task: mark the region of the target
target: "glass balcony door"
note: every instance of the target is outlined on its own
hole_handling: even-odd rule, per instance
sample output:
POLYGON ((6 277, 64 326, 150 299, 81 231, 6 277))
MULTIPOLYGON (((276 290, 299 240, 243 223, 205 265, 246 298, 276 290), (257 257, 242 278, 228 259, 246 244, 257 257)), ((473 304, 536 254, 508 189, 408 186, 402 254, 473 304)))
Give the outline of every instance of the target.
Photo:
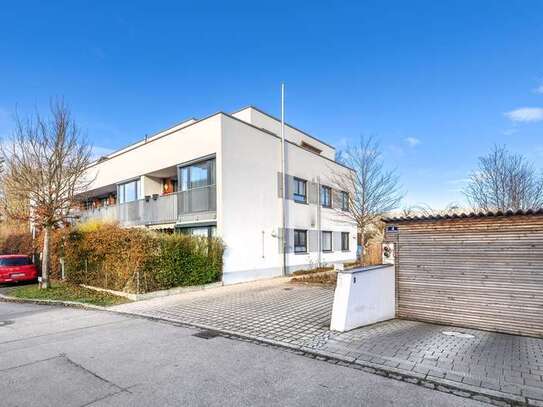
POLYGON ((215 175, 215 159, 209 159, 188 165, 179 168, 179 178, 180 194, 178 202, 180 214, 197 212, 212 211, 216 210, 215 175))

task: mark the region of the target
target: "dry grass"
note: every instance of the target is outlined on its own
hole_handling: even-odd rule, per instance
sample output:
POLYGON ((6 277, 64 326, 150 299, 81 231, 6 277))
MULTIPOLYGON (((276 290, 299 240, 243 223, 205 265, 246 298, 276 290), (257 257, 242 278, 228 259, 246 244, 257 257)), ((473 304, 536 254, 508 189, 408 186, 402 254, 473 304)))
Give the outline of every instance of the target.
POLYGON ((333 267, 328 266, 326 267, 318 267, 313 269, 301 270, 296 271, 291 274, 294 276, 299 276, 317 273, 320 273, 329 271, 333 270, 333 267))
POLYGON ((317 284, 335 286, 337 279, 337 273, 332 270, 328 270, 320 272, 300 275, 295 277, 291 278, 290 282, 294 283, 317 284))

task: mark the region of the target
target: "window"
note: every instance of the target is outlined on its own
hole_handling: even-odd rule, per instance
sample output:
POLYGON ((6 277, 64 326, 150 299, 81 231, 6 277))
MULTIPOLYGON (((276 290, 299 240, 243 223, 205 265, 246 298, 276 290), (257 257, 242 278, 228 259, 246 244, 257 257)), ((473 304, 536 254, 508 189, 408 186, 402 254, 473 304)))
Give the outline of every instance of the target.
POLYGON ((180 186, 181 191, 185 191, 208 186, 215 184, 215 159, 203 161, 186 166, 180 168, 180 186))
POLYGON ((323 231, 322 234, 322 251, 325 252, 331 252, 332 250, 332 232, 328 231, 323 231))
POLYGON ((177 229, 179 233, 187 235, 202 237, 206 237, 210 238, 216 236, 216 226, 199 226, 197 227, 187 227, 179 228, 177 229))
POLYGON ((342 232, 341 235, 341 250, 344 251, 349 251, 349 232, 342 232))
POLYGON ((306 203, 307 201, 307 181, 295 177, 294 180, 294 193, 293 195, 294 201, 302 203, 306 203))
POLYGON ((138 200, 141 192, 140 184, 140 180, 139 179, 118 185, 118 191, 119 203, 126 203, 138 200))
POLYGON ((349 196, 348 192, 343 191, 342 190, 340 194, 341 198, 341 209, 344 211, 348 211, 349 209, 349 196))
POLYGON ((306 253, 307 251, 307 231, 305 230, 296 230, 295 228, 294 233, 294 252, 297 253, 306 253))
POLYGON ((330 187, 326 186, 321 186, 321 203, 323 207, 330 208, 332 207, 332 191, 330 187))

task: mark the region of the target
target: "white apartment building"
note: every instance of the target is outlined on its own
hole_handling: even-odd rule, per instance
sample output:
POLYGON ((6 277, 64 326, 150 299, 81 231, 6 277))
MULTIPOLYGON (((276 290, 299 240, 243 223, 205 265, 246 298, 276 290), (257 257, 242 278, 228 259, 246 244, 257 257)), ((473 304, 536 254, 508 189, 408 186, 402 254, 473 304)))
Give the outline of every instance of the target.
POLYGON ((357 226, 341 212, 348 210, 348 193, 333 189, 332 179, 339 174, 348 174, 350 170, 335 161, 335 148, 285 123, 285 171, 287 175, 285 215, 286 253, 284 257, 282 241, 283 221, 280 120, 254 107, 248 107, 231 114, 220 112, 201 119, 191 119, 101 158, 90 167, 89 174, 94 180, 85 197, 85 210, 81 212, 81 219, 115 220, 125 227, 144 227, 160 230, 221 237, 226 245, 224 257, 223 282, 228 284, 278 276, 303 268, 355 260, 357 226))

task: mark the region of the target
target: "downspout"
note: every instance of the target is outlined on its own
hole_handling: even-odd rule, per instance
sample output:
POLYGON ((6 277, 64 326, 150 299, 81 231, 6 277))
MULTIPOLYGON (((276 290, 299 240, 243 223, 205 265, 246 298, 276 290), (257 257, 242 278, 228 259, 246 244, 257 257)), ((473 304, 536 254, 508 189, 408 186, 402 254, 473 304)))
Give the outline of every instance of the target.
POLYGON ((318 176, 317 179, 317 225, 318 241, 318 266, 321 267, 322 265, 322 240, 321 219, 321 215, 322 217, 321 210, 321 187, 320 176, 318 176))
POLYGON ((287 204, 286 190, 287 180, 285 158, 285 145, 284 122, 285 109, 284 105, 285 93, 285 87, 283 82, 281 85, 281 156, 282 192, 282 235, 281 233, 283 253, 282 275, 286 277, 288 273, 287 268, 287 239, 286 232, 287 234, 286 226, 287 222, 286 218, 287 204))

